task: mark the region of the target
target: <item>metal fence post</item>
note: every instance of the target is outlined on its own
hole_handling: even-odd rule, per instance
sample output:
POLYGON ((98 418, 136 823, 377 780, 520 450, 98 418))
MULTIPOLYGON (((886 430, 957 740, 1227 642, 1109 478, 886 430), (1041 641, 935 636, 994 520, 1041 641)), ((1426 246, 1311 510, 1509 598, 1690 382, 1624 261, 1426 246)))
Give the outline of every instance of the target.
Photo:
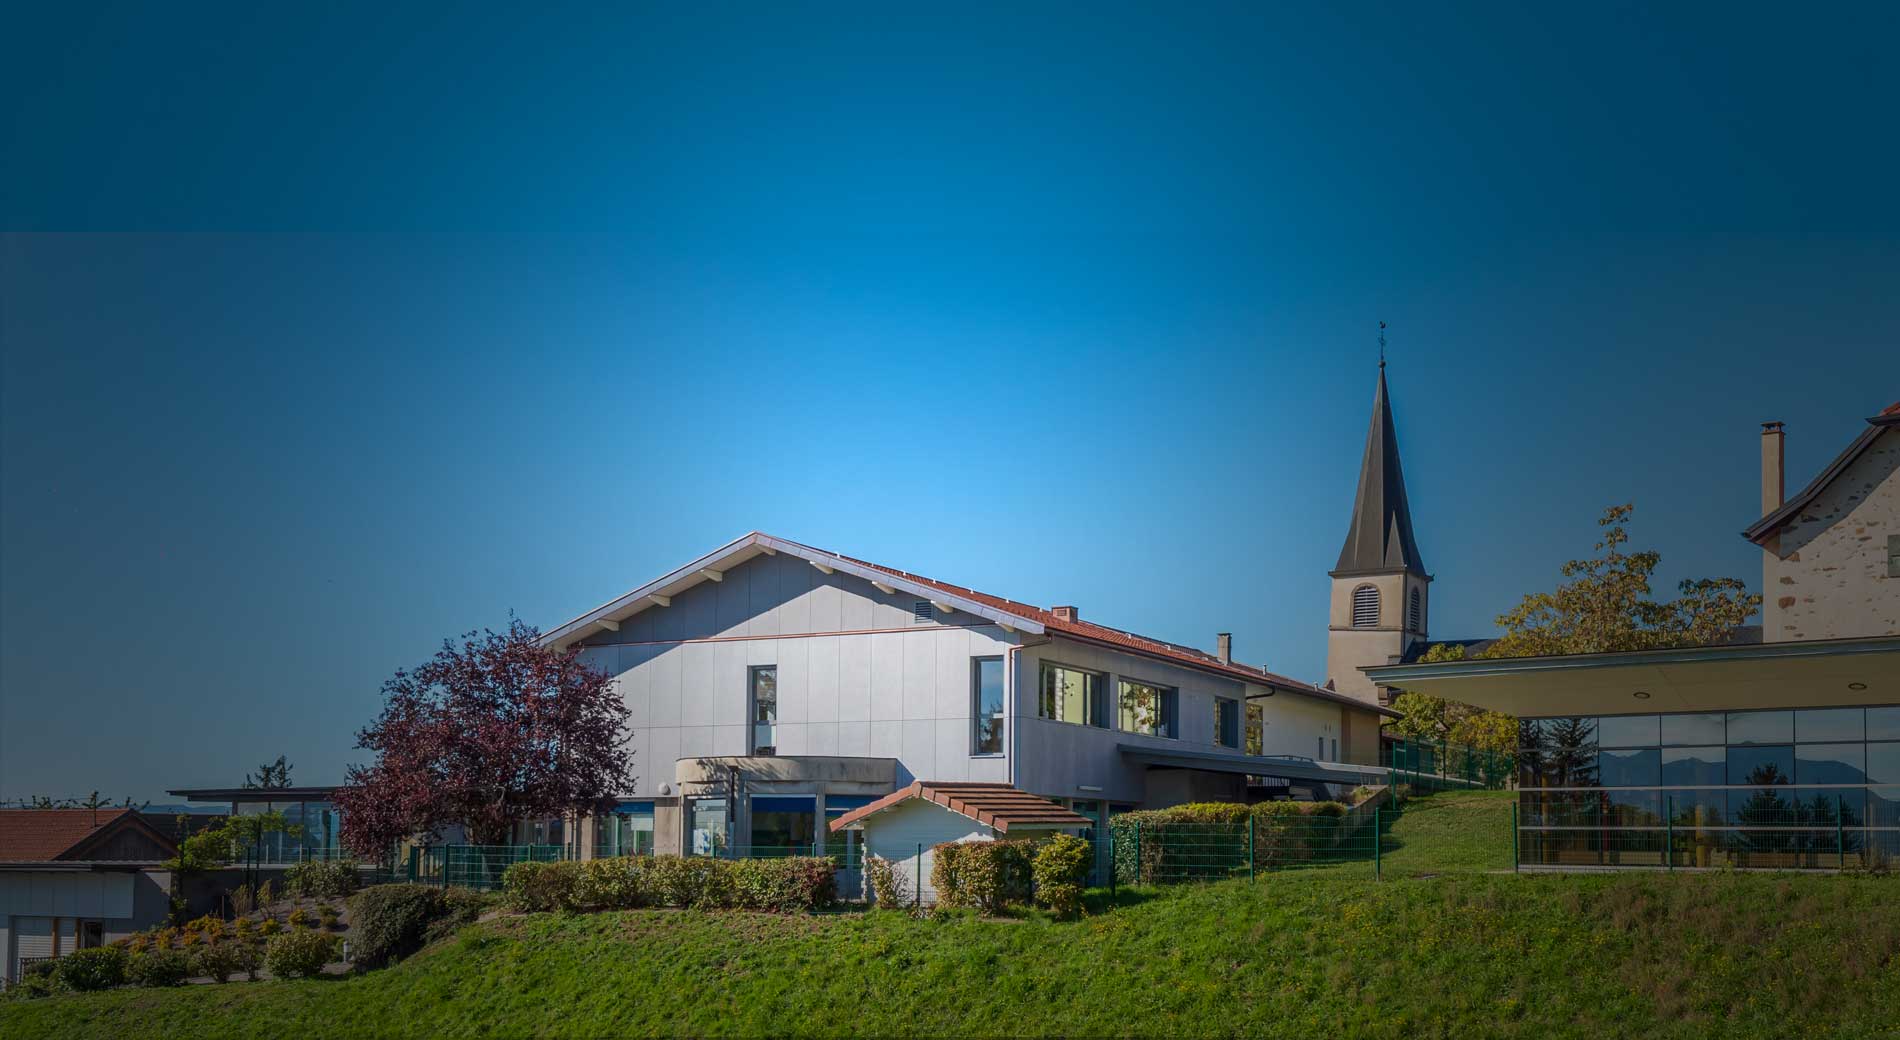
POLYGON ((1116 894, 1117 888, 1117 876, 1118 870, 1115 855, 1115 835, 1111 825, 1106 834, 1109 884, 1112 902, 1116 894))
POLYGON ((917 847, 914 871, 916 875, 914 905, 921 908, 921 842, 917 847))
POLYGON ((1845 803, 1844 796, 1837 796, 1837 845, 1838 869, 1844 871, 1845 867, 1844 828, 1845 803))
POLYGON ((1250 882, 1255 878, 1255 829, 1253 817, 1250 813, 1247 823, 1247 839, 1248 875, 1250 882))
POLYGON ((1511 807, 1511 827, 1512 833, 1513 867, 1514 874, 1520 871, 1521 857, 1519 817, 1519 805, 1518 800, 1515 795, 1511 807))
POLYGON ((1665 853, 1667 869, 1673 870, 1674 866, 1673 841, 1673 794, 1666 796, 1665 807, 1665 853))
POLYGON ((1381 810, 1376 805, 1373 811, 1374 821, 1375 881, 1382 879, 1381 867, 1382 849, 1381 810))
POLYGON ((1143 862, 1142 855, 1143 851, 1142 842, 1141 823, 1137 820, 1134 833, 1135 844, 1134 857, 1135 861, 1134 880, 1138 883, 1143 882, 1142 867, 1143 862))

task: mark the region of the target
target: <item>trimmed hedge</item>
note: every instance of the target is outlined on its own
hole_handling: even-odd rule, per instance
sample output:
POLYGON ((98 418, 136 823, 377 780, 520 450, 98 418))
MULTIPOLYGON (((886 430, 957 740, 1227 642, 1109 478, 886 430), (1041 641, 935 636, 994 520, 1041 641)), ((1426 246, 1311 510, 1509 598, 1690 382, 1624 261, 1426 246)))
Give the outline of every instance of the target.
POLYGON ((993 841, 951 842, 934 846, 931 883, 936 892, 939 905, 952 908, 970 908, 994 915, 1007 905, 1027 903, 1031 896, 1033 879, 1033 860, 1040 842, 1033 840, 997 840, 993 841))
POLYGON ((283 880, 285 891, 292 896, 319 898, 342 898, 354 893, 359 886, 358 866, 354 860, 335 860, 326 862, 303 862, 292 865, 285 870, 283 880))
POLYGON ((824 908, 835 901, 835 866, 829 858, 803 857, 739 860, 670 856, 609 857, 583 862, 528 862, 512 865, 503 876, 503 897, 510 907, 525 912, 576 911, 671 906, 711 909, 741 909, 788 913, 824 908))
POLYGON ((161 988, 182 985, 191 976, 191 957, 182 950, 155 948, 130 957, 127 966, 127 975, 130 980, 140 986, 161 988))
POLYGON ((368 968, 378 968, 408 956, 477 918, 487 902, 480 896, 463 889, 443 889, 417 884, 391 884, 366 887, 350 898, 351 920, 355 929, 354 962, 368 968))
POLYGON ((1268 801, 1249 805, 1237 803, 1191 803, 1158 810, 1142 810, 1120 814, 1111 819, 1116 879, 1122 883, 1146 883, 1244 875, 1249 868, 1248 833, 1251 828, 1253 868, 1264 869, 1312 860, 1316 853, 1337 847, 1353 830, 1342 822, 1350 809, 1339 802, 1268 801))

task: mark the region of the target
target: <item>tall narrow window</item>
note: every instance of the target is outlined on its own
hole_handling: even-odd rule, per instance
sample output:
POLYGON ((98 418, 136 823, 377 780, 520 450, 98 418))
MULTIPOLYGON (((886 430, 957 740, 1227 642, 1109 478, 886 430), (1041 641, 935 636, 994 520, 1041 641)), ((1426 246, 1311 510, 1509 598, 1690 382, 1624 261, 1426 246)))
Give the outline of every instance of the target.
POLYGON ((972 676, 972 693, 974 730, 972 753, 979 755, 1001 754, 1003 750, 1004 706, 1004 659, 1000 657, 980 657, 973 659, 972 676))
POLYGON ((1421 593, 1419 589, 1415 587, 1410 592, 1409 602, 1408 627, 1412 632, 1422 632, 1422 612, 1421 593))
POLYGON ((1252 755, 1264 755, 1264 710, 1262 705, 1250 702, 1245 707, 1245 753, 1252 755))
POLYGON ((1352 596, 1352 625, 1356 628, 1369 628, 1378 626, 1380 611, 1380 599, 1378 589, 1371 585, 1362 585, 1354 589, 1352 596))
POLYGON ((1079 724, 1102 726, 1104 722, 1101 700, 1104 677, 1099 674, 1045 662, 1041 668, 1038 714, 1043 718, 1079 724))
POLYGON ((767 756, 776 754, 775 730, 777 715, 776 666, 758 666, 750 670, 750 717, 752 729, 751 754, 767 756))
POLYGON ((1224 747, 1236 748, 1240 747, 1239 724, 1239 702, 1228 698, 1214 698, 1214 723, 1215 743, 1224 747))
POLYGON ((1153 736, 1173 737, 1177 735, 1176 718, 1177 692, 1174 688, 1121 679, 1118 692, 1119 712, 1119 727, 1122 731, 1153 736))

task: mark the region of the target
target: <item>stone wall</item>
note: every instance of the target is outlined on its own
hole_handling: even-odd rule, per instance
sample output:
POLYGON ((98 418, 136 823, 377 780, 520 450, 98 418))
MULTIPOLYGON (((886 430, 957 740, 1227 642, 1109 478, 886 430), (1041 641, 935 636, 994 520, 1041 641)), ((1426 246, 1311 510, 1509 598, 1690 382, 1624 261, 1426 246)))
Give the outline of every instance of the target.
POLYGON ((1900 533, 1900 430, 1890 428, 1779 533, 1778 552, 1764 553, 1763 634, 1766 641, 1798 641, 1900 634, 1900 579, 1889 576, 1889 537, 1900 533))

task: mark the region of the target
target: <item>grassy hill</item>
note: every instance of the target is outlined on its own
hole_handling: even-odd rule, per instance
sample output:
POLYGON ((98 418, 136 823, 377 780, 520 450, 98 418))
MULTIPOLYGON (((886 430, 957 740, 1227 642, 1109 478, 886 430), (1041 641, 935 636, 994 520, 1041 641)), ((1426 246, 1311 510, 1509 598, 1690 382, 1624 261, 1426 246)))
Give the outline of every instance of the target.
POLYGON ((1698 1037, 1891 1036, 1900 1018, 1900 880, 1751 874, 1538 876, 1508 874, 1508 802, 1495 795, 1442 795, 1418 802, 1398 824, 1383 883, 1356 867, 1313 869, 1219 884, 1123 892, 1118 907, 1079 922, 908 919, 892 913, 796 918, 658 911, 506 919, 479 926, 392 969, 348 979, 135 990, 0 1005, 0 1036, 42 1037, 774 1035, 1013 1035, 1698 1037))

